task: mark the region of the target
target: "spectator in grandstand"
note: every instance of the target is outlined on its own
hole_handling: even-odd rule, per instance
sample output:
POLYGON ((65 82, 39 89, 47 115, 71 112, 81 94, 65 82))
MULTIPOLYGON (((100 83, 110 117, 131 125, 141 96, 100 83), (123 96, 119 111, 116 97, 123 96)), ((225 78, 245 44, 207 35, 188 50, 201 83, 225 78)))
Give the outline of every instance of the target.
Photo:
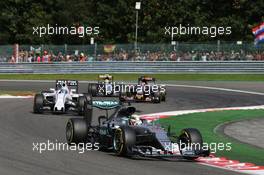
MULTIPOLYGON (((264 60, 264 52, 258 51, 250 51, 246 52, 242 50, 232 51, 214 51, 210 50, 200 51, 196 50, 188 51, 174 51, 169 52, 145 50, 137 52, 131 51, 127 51, 122 49, 120 50, 116 50, 111 53, 100 53, 99 51, 97 55, 90 54, 85 55, 82 51, 80 54, 76 53, 64 54, 61 52, 55 53, 51 51, 44 51, 42 55, 40 52, 23 50, 19 52, 18 56, 18 62, 60 62, 65 61, 63 62, 86 61, 231 61, 250 60, 259 61, 264 60)), ((11 56, 6 56, 10 59, 0 59, 5 60, 9 62, 15 62, 11 56)))
POLYGON ((181 57, 178 57, 176 52, 174 50, 172 53, 171 51, 170 57, 170 61, 177 61, 175 60, 180 61, 181 61, 181 57))
POLYGON ((47 51, 45 50, 42 57, 42 62, 49 62, 49 56, 47 51))
POLYGON ((41 58, 39 54, 37 54, 37 62, 40 63, 41 62, 41 58))
POLYGON ((27 62, 32 63, 30 62, 34 62, 34 59, 33 54, 30 53, 27 59, 27 62))
POLYGON ((83 62, 86 61, 86 57, 83 52, 82 54, 81 52, 79 59, 79 61, 83 62))

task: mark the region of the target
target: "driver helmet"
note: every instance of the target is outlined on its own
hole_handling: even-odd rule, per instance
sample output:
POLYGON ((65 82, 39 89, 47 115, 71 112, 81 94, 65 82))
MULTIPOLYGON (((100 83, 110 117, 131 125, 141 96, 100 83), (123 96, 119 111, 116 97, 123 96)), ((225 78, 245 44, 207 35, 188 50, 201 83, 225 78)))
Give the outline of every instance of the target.
POLYGON ((147 80, 145 79, 143 79, 141 83, 143 85, 147 85, 147 80))
POLYGON ((110 80, 109 82, 109 78, 105 78, 105 83, 108 84, 109 84, 110 80))
POLYGON ((130 117, 130 121, 131 125, 141 125, 142 123, 142 121, 139 115, 134 114, 130 117))

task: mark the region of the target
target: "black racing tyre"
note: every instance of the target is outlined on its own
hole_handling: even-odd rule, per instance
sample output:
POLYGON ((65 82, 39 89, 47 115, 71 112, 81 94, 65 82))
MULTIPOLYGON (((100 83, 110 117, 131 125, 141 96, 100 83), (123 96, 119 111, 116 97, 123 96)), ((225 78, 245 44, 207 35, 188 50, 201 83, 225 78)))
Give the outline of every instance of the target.
POLYGON ((78 144, 79 143, 84 143, 86 141, 88 132, 88 127, 85 120, 80 118, 72 118, 68 120, 66 127, 66 139, 68 144, 74 143, 78 144))
POLYGON ((156 103, 160 103, 161 101, 160 95, 158 93, 154 93, 153 95, 154 99, 153 102, 156 103))
POLYGON ((34 98, 33 112, 35 113, 39 113, 37 114, 42 113, 43 113, 43 109, 44 97, 42 94, 36 94, 34 98))
POLYGON ((86 97, 84 96, 80 96, 78 99, 77 109, 78 111, 78 115, 84 115, 84 107, 86 99, 86 97))
MULTIPOLYGON (((195 128, 187 128, 182 130, 180 135, 179 138, 179 142, 180 152, 182 155, 182 149, 183 149, 187 146, 188 146, 192 149, 196 151, 200 151, 202 149, 203 145, 203 139, 201 134, 199 130, 195 128)), ((184 157, 187 159, 194 159, 197 157, 184 157)))
POLYGON ((164 102, 166 101, 166 95, 164 93, 160 93, 160 97, 161 101, 165 101, 164 102))
POLYGON ((91 88, 92 84, 93 83, 89 83, 88 86, 88 94, 91 94, 91 92, 92 86, 91 88))
POLYGON ((89 83, 91 84, 88 84, 88 93, 92 95, 93 96, 97 96, 98 90, 97 84, 93 83, 89 83))
POLYGON ((116 129, 114 133, 113 140, 113 148, 116 154, 116 155, 121 156, 132 156, 133 152, 132 153, 132 148, 135 144, 136 140, 136 134, 134 129, 130 127, 126 126, 127 127, 121 127, 116 129))
POLYGON ((166 99, 166 94, 164 94, 163 96, 163 100, 165 103, 166 99))

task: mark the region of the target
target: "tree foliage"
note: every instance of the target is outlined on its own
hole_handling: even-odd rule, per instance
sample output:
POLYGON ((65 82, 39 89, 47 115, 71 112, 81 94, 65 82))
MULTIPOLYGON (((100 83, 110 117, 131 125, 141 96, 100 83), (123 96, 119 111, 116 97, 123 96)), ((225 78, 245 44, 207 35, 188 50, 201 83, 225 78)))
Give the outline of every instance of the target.
MULTIPOLYGON (((131 43, 134 41, 135 29, 135 20, 136 16, 135 5, 136 0, 61 0, 41 0, 37 1, 31 0, 6 0, 0 2, 0 44, 11 44, 15 43, 26 44, 80 44, 89 43, 90 37, 81 38, 77 36, 63 35, 47 35, 40 37, 32 34, 34 26, 48 26, 46 24, 62 26, 100 26, 100 35, 94 36, 99 43, 131 43)), ((232 34, 229 36, 219 36, 215 38, 211 38, 207 36, 187 36, 189 35, 176 36, 177 41, 207 41, 219 39, 222 40, 242 40, 253 41, 253 36, 250 29, 264 20, 263 10, 264 8, 264 0, 258 0, 253 1, 247 0, 219 0, 215 1, 205 0, 142 0, 142 7, 139 11, 139 28, 138 41, 144 43, 152 43, 169 42, 170 38, 164 35, 164 27, 167 26, 189 25, 194 26, 221 26, 225 27, 232 26, 232 34)))

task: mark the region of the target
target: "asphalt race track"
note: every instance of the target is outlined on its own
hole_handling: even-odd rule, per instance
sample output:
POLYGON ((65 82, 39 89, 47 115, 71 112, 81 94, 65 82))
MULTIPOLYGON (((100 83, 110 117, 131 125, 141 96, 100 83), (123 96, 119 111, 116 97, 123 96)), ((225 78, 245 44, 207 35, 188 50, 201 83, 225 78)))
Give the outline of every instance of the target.
MULTIPOLYGON (((112 153, 108 153, 95 151, 90 151, 80 154, 76 151, 47 151, 41 154, 37 151, 33 151, 33 143, 40 142, 46 142, 49 140, 55 142, 65 142, 65 126, 68 118, 78 116, 53 115, 47 114, 37 115, 32 113, 32 109, 33 99, 0 99, 0 136, 1 140, 0 149, 0 174, 7 175, 21 174, 30 175, 40 174, 73 175, 101 175, 105 174, 109 175, 124 174, 128 175, 141 174, 158 175, 162 174, 167 175, 171 174, 176 175, 203 174, 216 174, 220 175, 227 174, 237 174, 233 172, 182 160, 168 161, 152 159, 131 159, 114 156, 112 153)), ((136 104, 139 113, 143 114, 176 110, 205 108, 218 107, 227 107, 257 105, 263 104, 264 100, 264 96, 213 90, 179 87, 168 87, 168 98, 166 103, 156 104, 136 104)), ((54 83, 5 82, 1 80, 0 85, 0 90, 40 90, 54 86, 54 83)), ((80 92, 86 91, 87 84, 80 84, 80 92)))

